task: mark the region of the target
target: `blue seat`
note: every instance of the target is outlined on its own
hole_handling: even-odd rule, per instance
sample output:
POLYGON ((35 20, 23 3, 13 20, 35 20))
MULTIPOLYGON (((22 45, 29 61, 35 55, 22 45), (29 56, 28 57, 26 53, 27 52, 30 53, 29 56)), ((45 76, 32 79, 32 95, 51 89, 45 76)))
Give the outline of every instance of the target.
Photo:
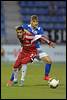
POLYGON ((25 1, 21 2, 23 1, 19 1, 18 4, 21 8, 22 7, 26 6, 26 5, 25 1))
POLYGON ((58 22, 57 23, 61 22, 65 22, 65 17, 63 16, 46 16, 42 15, 44 16, 39 16, 39 20, 43 22, 48 22, 46 23, 52 22, 50 23, 54 22, 58 22))
POLYGON ((3 23, 1 23, 1 36, 4 36, 5 34, 5 24, 3 23))
POLYGON ((50 24, 44 23, 42 24, 43 28, 48 29, 57 29, 55 30, 62 29, 66 29, 65 24, 50 24))
POLYGON ((59 15, 65 15, 66 13, 66 9, 58 9, 56 14, 59 15))
POLYGON ((56 29, 65 29, 65 24, 58 24, 53 27, 56 29))
MULTIPOLYGON (((1 10, 1 36, 4 36, 5 35, 5 17, 4 17, 3 6, 1 10)), ((2 6, 2 5, 1 5, 2 6)))
POLYGON ((29 9, 24 8, 26 9, 21 9, 20 12, 22 14, 48 14, 49 13, 48 9, 36 9, 38 8, 35 9, 31 8, 33 9, 27 8, 29 9))
POLYGON ((49 2, 47 1, 35 1, 35 6, 47 7, 49 6, 49 2))
MULTIPOLYGON (((40 24, 45 23, 46 23, 46 25, 50 23, 50 24, 53 23, 58 23, 56 24, 60 23, 63 24, 61 23, 65 23, 65 16, 53 16, 55 17, 46 16, 42 15, 44 16, 38 16, 39 18, 39 23, 42 23, 40 24)), ((23 16, 22 17, 23 21, 25 22, 29 22, 30 20, 30 14, 29 16, 25 15, 23 16)), ((49 27, 50 27, 50 26, 49 25, 49 27)))
POLYGON ((33 13, 34 14, 38 15, 39 19, 39 22, 44 28, 49 29, 64 29, 65 27, 65 23, 66 9, 66 2, 58 1, 59 2, 55 1, 54 4, 55 4, 57 8, 56 11, 56 15, 52 16, 50 16, 49 10, 49 6, 51 6, 51 5, 50 1, 22 1, 21 4, 21 8, 20 12, 22 16, 22 20, 26 23, 28 23, 30 19, 30 17, 33 13))
POLYGON ((53 29, 53 24, 42 23, 42 27, 46 29, 53 29))
POLYGON ((66 7, 66 1, 59 1, 54 4, 58 7, 66 7))
POLYGON ((49 2, 47 1, 21 1, 17 3, 22 7, 26 7, 24 6, 31 7, 48 7, 49 6, 49 2))

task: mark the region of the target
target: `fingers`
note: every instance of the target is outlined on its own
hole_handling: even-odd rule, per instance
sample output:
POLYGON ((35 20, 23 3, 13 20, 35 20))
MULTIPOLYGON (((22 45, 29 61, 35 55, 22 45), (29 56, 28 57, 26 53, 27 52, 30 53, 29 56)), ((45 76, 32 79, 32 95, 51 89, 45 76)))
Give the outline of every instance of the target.
POLYGON ((52 43, 48 46, 51 47, 55 48, 55 43, 51 42, 52 43))

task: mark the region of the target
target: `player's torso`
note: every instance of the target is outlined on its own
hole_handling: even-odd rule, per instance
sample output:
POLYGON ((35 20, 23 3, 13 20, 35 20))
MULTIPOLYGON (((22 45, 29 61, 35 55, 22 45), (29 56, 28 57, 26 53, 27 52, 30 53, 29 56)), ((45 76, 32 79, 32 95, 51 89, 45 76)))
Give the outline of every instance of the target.
POLYGON ((38 27, 34 29, 32 27, 30 24, 27 24, 27 25, 23 27, 26 29, 34 35, 36 35, 40 34, 40 27, 38 27))
POLYGON ((35 51, 36 50, 35 43, 30 44, 32 43, 31 42, 33 38, 32 34, 26 33, 24 34, 23 35, 21 41, 21 43, 23 47, 23 49, 27 51, 31 51, 34 50, 35 51))
MULTIPOLYGON (((32 35, 38 35, 42 33, 41 28, 39 25, 36 29, 33 29, 31 25, 29 24, 25 24, 27 25, 21 26, 25 28, 23 29, 25 29, 32 33, 32 35)), ((40 43, 37 41, 35 42, 36 48, 39 48, 40 47, 40 43)))

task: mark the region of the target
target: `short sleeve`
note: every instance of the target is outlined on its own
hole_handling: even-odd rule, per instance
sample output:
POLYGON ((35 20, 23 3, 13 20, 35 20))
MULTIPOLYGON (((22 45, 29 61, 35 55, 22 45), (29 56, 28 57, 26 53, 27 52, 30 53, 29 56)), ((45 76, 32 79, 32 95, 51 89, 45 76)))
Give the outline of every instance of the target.
POLYGON ((26 24, 22 24, 22 26, 24 29, 28 29, 28 25, 26 24))

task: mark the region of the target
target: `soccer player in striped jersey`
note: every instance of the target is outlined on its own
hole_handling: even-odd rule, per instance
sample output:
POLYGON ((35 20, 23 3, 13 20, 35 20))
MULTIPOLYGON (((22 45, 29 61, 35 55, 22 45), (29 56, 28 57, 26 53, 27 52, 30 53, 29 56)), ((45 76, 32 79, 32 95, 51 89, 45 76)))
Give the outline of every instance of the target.
POLYGON ((21 79, 21 84, 19 85, 23 85, 24 81, 24 76, 25 78, 27 68, 27 64, 33 61, 33 60, 37 55, 37 50, 34 42, 31 41, 34 39, 34 35, 33 37, 32 35, 29 31, 28 33, 24 31, 25 30, 21 27, 18 27, 16 30, 17 34, 17 38, 18 38, 20 42, 22 47, 18 55, 17 56, 15 63, 13 66, 13 71, 10 79, 7 84, 8 86, 12 86, 14 83, 18 83, 17 82, 18 75, 17 77, 18 73, 18 71, 21 67, 22 72, 21 79))

